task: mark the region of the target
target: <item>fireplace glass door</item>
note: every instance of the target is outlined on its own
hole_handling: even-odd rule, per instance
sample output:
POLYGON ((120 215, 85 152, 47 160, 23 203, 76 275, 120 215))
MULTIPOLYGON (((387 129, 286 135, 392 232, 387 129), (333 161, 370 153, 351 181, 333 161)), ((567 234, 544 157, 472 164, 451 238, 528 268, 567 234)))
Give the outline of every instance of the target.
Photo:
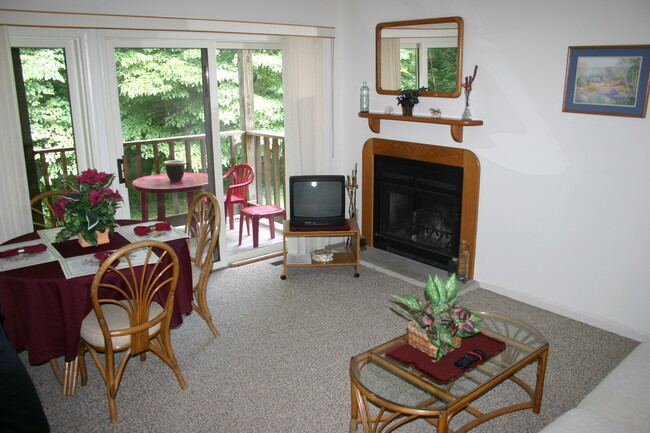
POLYGON ((450 259, 457 256, 459 244, 462 201, 463 168, 392 157, 375 155, 375 173, 374 246, 445 270, 450 259))

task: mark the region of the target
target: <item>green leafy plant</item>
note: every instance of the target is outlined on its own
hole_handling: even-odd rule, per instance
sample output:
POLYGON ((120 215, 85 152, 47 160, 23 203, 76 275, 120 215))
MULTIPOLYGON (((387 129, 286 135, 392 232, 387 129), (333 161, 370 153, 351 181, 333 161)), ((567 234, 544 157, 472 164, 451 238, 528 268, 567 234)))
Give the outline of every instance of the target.
POLYGON ((97 237, 96 232, 102 232, 107 229, 111 235, 117 225, 115 214, 116 210, 120 205, 122 198, 118 191, 114 191, 108 188, 116 175, 97 171, 93 168, 83 172, 72 180, 64 180, 63 184, 69 190, 61 195, 54 205, 55 216, 65 224, 56 237, 56 241, 61 242, 79 234, 90 244, 97 245, 97 237))
POLYGON ((458 291, 458 282, 456 274, 452 274, 444 281, 437 275, 433 278, 429 275, 424 290, 426 298, 425 302, 412 295, 391 295, 397 301, 392 301, 398 313, 409 320, 415 320, 422 329, 424 329, 431 344, 438 348, 436 360, 441 358, 454 348, 453 337, 467 338, 481 332, 477 325, 482 319, 467 309, 456 305, 456 298, 458 291))
POLYGON ((403 89, 399 90, 402 92, 397 98, 397 105, 413 106, 419 103, 419 92, 428 90, 426 87, 422 87, 418 89, 403 89))

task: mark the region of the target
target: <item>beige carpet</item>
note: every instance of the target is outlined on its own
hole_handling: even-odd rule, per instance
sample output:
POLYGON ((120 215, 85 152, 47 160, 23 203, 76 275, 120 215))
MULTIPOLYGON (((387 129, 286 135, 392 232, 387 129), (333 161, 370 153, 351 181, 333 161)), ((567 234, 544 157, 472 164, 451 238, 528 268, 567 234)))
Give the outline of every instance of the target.
MULTIPOLYGON (((351 267, 289 269, 287 280, 280 280, 281 269, 270 260, 214 273, 210 281, 209 300, 220 336, 213 337, 202 319, 195 314, 186 317, 183 325, 172 331, 172 341, 189 389, 181 390, 171 370, 152 354, 143 363, 137 358, 130 359, 117 399, 118 424, 110 425, 105 389, 94 365, 90 364, 89 386, 79 388, 76 397, 63 397, 48 364, 28 368, 41 397, 54 432, 207 432, 224 433, 255 432, 348 432, 350 412, 349 357, 404 333, 406 322, 389 310, 390 293, 421 293, 421 288, 364 266, 360 278, 354 278, 351 267)), ((510 314, 534 324, 550 341, 550 353, 541 415, 535 415, 529 410, 503 416, 477 427, 473 432, 516 433, 535 432, 573 406, 603 378, 637 343, 633 341, 509 299, 481 288, 461 296, 462 305, 510 314)), ((506 384, 477 402, 481 407, 522 397, 516 389, 506 384)), ((420 421, 403 427, 399 432, 421 432, 434 430, 420 421)))

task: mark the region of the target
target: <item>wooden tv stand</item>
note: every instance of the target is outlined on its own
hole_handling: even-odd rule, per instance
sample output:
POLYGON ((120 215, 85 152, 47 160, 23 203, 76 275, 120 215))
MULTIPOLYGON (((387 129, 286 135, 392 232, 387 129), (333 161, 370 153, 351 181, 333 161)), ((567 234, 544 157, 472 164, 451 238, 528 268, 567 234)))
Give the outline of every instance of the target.
POLYGON ((331 230, 297 231, 291 230, 290 221, 284 220, 283 241, 283 272, 281 279, 286 279, 287 275, 287 268, 308 267, 339 266, 355 266, 355 277, 359 277, 360 271, 360 232, 356 220, 348 218, 349 230, 331 230), (287 238, 293 237, 351 237, 351 245, 349 251, 343 252, 335 252, 332 261, 326 262, 320 262, 311 260, 311 263, 297 264, 287 264, 287 238))

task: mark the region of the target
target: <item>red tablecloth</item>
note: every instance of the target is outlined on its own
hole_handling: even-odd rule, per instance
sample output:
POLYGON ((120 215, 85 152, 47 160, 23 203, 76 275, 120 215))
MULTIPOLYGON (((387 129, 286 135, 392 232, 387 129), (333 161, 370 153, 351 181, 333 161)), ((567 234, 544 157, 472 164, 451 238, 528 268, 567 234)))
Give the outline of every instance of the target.
MULTIPOLYGON (((90 295, 90 287, 94 274, 70 279, 66 279, 57 260, 43 264, 0 272, 0 314, 4 319, 3 324, 7 337, 16 351, 29 350, 28 357, 30 364, 39 364, 64 354, 66 362, 76 359, 82 319, 92 310, 90 295)), ((177 239, 167 242, 174 250, 178 257, 180 269, 171 324, 174 328, 182 323, 182 315, 192 312, 191 303, 193 299, 191 261, 186 239, 177 239)), ((83 248, 74 240, 53 244, 63 257, 72 257, 101 251, 114 250, 129 242, 116 232, 112 237, 110 243, 96 247, 83 248)), ((5 243, 19 242, 38 238, 38 233, 30 233, 5 243)))

